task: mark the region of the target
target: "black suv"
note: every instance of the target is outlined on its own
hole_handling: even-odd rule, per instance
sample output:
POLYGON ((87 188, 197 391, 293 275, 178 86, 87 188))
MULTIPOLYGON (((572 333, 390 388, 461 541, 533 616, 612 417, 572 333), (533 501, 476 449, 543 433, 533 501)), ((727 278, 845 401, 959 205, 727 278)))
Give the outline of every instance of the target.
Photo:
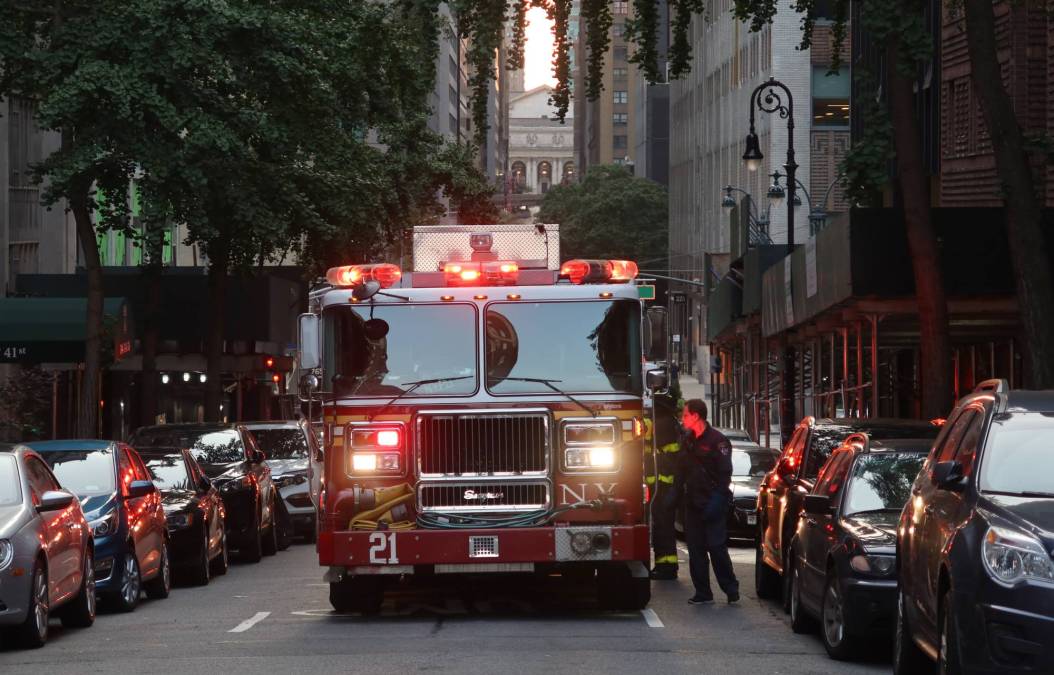
POLYGON ((158 448, 187 449, 219 491, 226 511, 226 530, 229 544, 238 550, 240 558, 248 562, 258 562, 263 555, 274 555, 278 549, 276 506, 277 495, 265 455, 258 447, 252 434, 243 425, 205 424, 170 424, 139 428, 129 442, 133 447, 147 451, 158 448))
POLYGON ((791 543, 802 510, 804 497, 813 489, 819 471, 835 449, 852 433, 867 433, 872 440, 921 438, 932 440, 940 430, 934 423, 914 420, 874 418, 819 419, 809 416, 799 423, 774 468, 765 476, 759 488, 757 507, 758 525, 755 574, 755 584, 758 597, 763 598, 781 596, 785 611, 790 611, 790 575, 784 572, 792 568, 791 543))
POLYGON ((944 673, 1049 673, 1054 666, 1054 401, 1054 391, 1009 391, 1005 381, 994 380, 983 383, 955 407, 913 486, 911 496, 900 518, 897 539, 899 579, 894 667, 896 673, 932 672, 935 659, 944 673))

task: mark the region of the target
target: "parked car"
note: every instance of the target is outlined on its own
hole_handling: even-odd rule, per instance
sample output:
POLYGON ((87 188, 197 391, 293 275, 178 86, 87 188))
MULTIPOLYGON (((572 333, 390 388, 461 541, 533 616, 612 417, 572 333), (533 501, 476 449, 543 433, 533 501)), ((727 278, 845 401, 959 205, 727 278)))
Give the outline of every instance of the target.
POLYGON ((138 605, 142 590, 152 599, 168 598, 171 586, 167 526, 160 496, 138 454, 130 447, 122 443, 102 440, 55 440, 27 444, 43 457, 60 483, 79 498, 94 539, 96 590, 102 599, 111 603, 120 611, 131 612, 138 605))
POLYGON ((723 434, 730 442, 734 443, 738 442, 753 443, 755 442, 746 431, 738 429, 728 428, 719 428, 715 427, 717 431, 723 434))
POLYGON ((1005 381, 987 381, 957 404, 913 485, 909 501, 900 518, 897 539, 899 571, 894 668, 897 673, 933 671, 932 661, 939 661, 939 673, 1050 673, 1054 662, 1054 391, 1010 391, 1005 381))
POLYGON ((775 466, 760 483, 757 503, 758 519, 755 576, 756 593, 762 598, 781 597, 785 611, 790 611, 790 591, 791 548, 789 544, 796 530, 805 495, 813 489, 817 475, 834 450, 852 433, 867 433, 872 440, 907 438, 933 439, 940 430, 935 423, 904 419, 860 418, 820 419, 809 416, 798 424, 775 466))
POLYGON ((271 469, 273 482, 280 495, 285 515, 288 519, 292 533, 304 536, 309 541, 315 541, 317 529, 315 504, 318 496, 313 466, 310 460, 314 457, 321 458, 321 450, 309 425, 304 421, 289 421, 285 422, 251 422, 244 424, 252 433, 257 443, 267 456, 267 462, 271 469))
POLYGON ((815 629, 815 619, 819 619, 821 640, 830 656, 840 660, 855 658, 866 638, 889 638, 892 634, 896 597, 895 535, 899 517, 931 444, 928 439, 871 441, 866 434, 851 434, 820 471, 815 486, 804 499, 804 510, 792 541, 792 566, 790 580, 792 630, 800 633, 815 629))
POLYGON ((55 613, 66 627, 87 627, 93 624, 96 611, 93 542, 87 522, 75 494, 65 490, 38 454, 25 447, 0 446, 0 631, 17 646, 34 648, 42 646, 48 638, 50 616, 55 613))
POLYGON ((207 585, 214 574, 226 574, 229 564, 225 524, 225 507, 218 491, 187 449, 150 448, 139 453, 155 485, 160 492, 169 531, 171 563, 174 569, 186 573, 191 582, 198 585, 207 585))
POLYGON ((729 511, 727 531, 729 538, 754 541, 757 534, 757 502, 758 490, 762 480, 775 465, 779 456, 778 451, 762 447, 754 442, 732 441, 732 492, 733 506, 729 511))
POLYGON ((276 494, 265 455, 258 447, 251 433, 243 425, 205 424, 172 424, 139 428, 130 441, 136 447, 145 451, 153 447, 168 448, 176 447, 187 449, 219 491, 225 507, 228 544, 237 549, 241 559, 247 562, 257 562, 265 555, 274 555, 278 549, 276 518, 276 494))

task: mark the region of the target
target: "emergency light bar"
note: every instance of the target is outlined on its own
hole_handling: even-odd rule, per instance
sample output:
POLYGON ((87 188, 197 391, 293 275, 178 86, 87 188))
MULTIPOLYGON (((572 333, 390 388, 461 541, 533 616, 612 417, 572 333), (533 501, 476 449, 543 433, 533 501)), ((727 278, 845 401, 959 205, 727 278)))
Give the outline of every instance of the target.
POLYGON ((627 282, 636 278, 638 274, 638 267, 635 262, 624 260, 592 260, 576 259, 565 262, 560 268, 560 277, 569 279, 573 284, 619 282, 627 282))
POLYGON ((328 270, 326 276, 327 282, 334 286, 346 287, 357 286, 367 281, 375 281, 380 284, 381 288, 388 288, 395 284, 401 277, 401 270, 399 266, 391 263, 377 263, 379 264, 357 265, 335 267, 328 270))
POLYGON ((516 262, 508 261, 496 261, 474 262, 449 262, 444 264, 443 269, 447 286, 502 285, 515 285, 518 279, 519 271, 519 266, 516 262))

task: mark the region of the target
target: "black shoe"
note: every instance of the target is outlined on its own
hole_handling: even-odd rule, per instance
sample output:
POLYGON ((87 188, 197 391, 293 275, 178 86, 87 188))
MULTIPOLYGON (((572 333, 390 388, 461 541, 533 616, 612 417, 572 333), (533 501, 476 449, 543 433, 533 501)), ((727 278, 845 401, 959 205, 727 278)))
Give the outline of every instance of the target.
POLYGON ((662 580, 667 581, 676 580, 678 575, 678 567, 670 564, 657 564, 651 572, 649 577, 653 580, 662 580))
POLYGON ((728 604, 732 604, 737 602, 740 600, 740 596, 738 592, 733 592, 727 595, 728 604))
POLYGON ((689 599, 687 603, 694 605, 708 604, 713 602, 713 597, 701 596, 696 595, 689 599))

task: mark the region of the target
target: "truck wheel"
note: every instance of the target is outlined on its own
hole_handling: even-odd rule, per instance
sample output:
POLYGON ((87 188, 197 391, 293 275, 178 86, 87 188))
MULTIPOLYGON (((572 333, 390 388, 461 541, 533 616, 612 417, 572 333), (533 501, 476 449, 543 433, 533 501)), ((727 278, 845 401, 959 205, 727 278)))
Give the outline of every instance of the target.
POLYGON ((338 582, 331 582, 329 596, 331 605, 337 613, 349 613, 358 612, 368 615, 379 614, 383 601, 383 587, 379 578, 371 577, 350 577, 338 582))
POLYGON ((597 568, 597 595, 599 604, 605 609, 627 611, 635 611, 645 608, 651 600, 650 576, 633 577, 628 566, 622 565, 614 565, 597 568))

